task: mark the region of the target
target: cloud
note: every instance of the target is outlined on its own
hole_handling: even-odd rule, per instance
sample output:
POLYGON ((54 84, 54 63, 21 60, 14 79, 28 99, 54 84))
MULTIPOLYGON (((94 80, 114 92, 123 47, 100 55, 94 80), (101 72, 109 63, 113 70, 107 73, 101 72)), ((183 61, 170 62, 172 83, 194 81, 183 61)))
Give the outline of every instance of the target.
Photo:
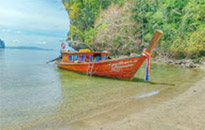
POLYGON ((66 11, 61 9, 63 6, 61 0, 0 0, 0 37, 6 41, 8 43, 14 45, 18 43, 22 45, 29 45, 36 46, 33 44, 40 45, 46 45, 50 47, 50 45, 54 47, 56 46, 55 44, 61 39, 66 38, 67 32, 68 32, 69 24, 68 16, 66 11))
POLYGON ((0 22, 0 26, 11 27, 13 27, 21 29, 25 29, 44 30, 65 30, 66 26, 68 31, 68 25, 69 23, 67 14, 65 10, 60 10, 60 8, 64 5, 60 2, 62 1, 54 0, 50 1, 34 0, 6 0, 0 0, 0 18, 1 18, 0 22))
POLYGON ((11 41, 13 42, 11 43, 17 43, 21 42, 17 39, 15 39, 11 41))
POLYGON ((43 44, 43 45, 47 44, 47 41, 39 41, 35 43, 39 44, 43 44))
POLYGON ((1 32, 6 33, 10 33, 11 31, 11 29, 2 29, 1 32))
POLYGON ((23 32, 20 31, 14 31, 15 34, 19 34, 23 32))
POLYGON ((48 42, 44 41, 43 40, 42 44, 46 44, 48 42))
POLYGON ((68 26, 68 20, 64 18, 60 18, 59 16, 43 14, 38 14, 34 12, 23 12, 16 10, 12 9, 8 9, 0 8, 0 17, 4 20, 0 20, 0 24, 1 26, 10 27, 15 27, 21 29, 27 29, 44 30, 58 30, 65 29, 66 26, 68 26), (67 22, 67 23, 65 22, 66 20, 67 22))
POLYGON ((5 33, 11 33, 18 34, 23 33, 19 30, 15 30, 9 29, 0 29, 0 32, 5 33))

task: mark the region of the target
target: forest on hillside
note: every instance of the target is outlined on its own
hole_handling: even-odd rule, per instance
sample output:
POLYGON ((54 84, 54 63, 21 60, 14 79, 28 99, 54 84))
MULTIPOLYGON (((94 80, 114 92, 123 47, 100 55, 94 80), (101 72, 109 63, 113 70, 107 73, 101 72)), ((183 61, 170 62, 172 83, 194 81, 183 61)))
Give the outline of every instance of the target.
POLYGON ((63 3, 69 15, 70 23, 68 38, 71 42, 76 41, 83 42, 97 50, 107 50, 113 55, 128 55, 132 53, 140 53, 149 43, 155 30, 158 29, 162 30, 164 34, 160 42, 155 50, 155 55, 162 55, 171 58, 199 58, 205 56, 205 0, 134 0, 63 0, 63 3))

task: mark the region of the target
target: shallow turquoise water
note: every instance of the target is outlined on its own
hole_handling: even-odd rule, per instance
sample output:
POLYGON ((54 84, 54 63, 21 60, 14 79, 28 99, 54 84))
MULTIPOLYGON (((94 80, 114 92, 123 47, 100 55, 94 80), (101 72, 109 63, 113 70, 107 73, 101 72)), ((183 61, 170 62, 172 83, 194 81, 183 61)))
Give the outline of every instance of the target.
POLYGON ((9 49, 0 50, 0 125, 3 126, 19 123, 26 121, 30 121, 35 118, 44 116, 49 114, 56 110, 59 103, 58 101, 61 97, 61 92, 59 79, 59 75, 55 67, 51 64, 46 64, 46 62, 54 58, 58 55, 58 52, 50 51, 21 50, 9 49), (47 109, 52 110, 48 112, 47 109))
POLYGON ((60 52, 50 51, 15 50, 5 49, 7 50, 0 50, 0 128, 35 128, 40 126, 44 128, 48 126, 55 127, 53 126, 59 127, 70 122, 80 119, 93 111, 97 113, 102 112, 103 108, 111 109, 130 100, 142 100, 145 98, 154 102, 159 102, 167 100, 172 97, 182 93, 185 91, 200 78, 200 72, 197 70, 192 70, 163 65, 152 65, 150 81, 146 82, 143 80, 144 76, 144 66, 137 72, 133 81, 129 81, 109 78, 97 77, 91 77, 73 72, 59 69, 53 64, 46 64, 46 62, 58 56, 60 52))

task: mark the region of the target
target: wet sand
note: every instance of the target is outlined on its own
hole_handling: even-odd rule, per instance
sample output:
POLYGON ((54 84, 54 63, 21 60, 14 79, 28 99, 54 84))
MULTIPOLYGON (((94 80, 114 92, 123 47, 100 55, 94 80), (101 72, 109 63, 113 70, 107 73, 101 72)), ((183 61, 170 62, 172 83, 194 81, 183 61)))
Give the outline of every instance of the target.
MULTIPOLYGON (((65 125, 65 127, 60 127, 60 129, 75 129, 82 130, 80 129, 91 130, 103 129, 106 130, 204 130, 205 128, 205 76, 204 73, 202 78, 196 83, 186 91, 179 95, 164 102, 162 102, 155 100, 143 100, 142 106, 135 106, 135 101, 130 101, 125 103, 118 107, 111 110, 104 110, 101 114, 95 115, 90 114, 90 117, 85 118, 81 120, 74 122, 71 124, 65 125), (153 102, 159 102, 154 104, 153 102)), ((205 72, 205 66, 202 66, 201 69, 203 73, 205 72)))

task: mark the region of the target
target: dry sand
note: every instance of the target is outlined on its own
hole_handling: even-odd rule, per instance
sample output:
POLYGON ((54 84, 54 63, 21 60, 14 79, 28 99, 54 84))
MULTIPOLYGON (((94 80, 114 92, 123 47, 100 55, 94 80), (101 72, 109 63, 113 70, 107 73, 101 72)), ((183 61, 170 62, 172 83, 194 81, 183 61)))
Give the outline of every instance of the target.
MULTIPOLYGON (((108 111, 102 113, 73 123, 68 126, 70 127, 61 127, 61 129, 75 129, 79 130, 83 129, 88 130, 142 130, 205 130, 205 74, 203 74, 203 78, 199 82, 195 83, 192 87, 185 92, 169 100, 153 105, 150 107, 145 107, 142 109, 137 109, 130 103, 125 104, 121 107, 108 111)), ((201 66, 202 73, 205 73, 205 66, 201 66)), ((147 102, 148 104, 152 102, 147 102)))

